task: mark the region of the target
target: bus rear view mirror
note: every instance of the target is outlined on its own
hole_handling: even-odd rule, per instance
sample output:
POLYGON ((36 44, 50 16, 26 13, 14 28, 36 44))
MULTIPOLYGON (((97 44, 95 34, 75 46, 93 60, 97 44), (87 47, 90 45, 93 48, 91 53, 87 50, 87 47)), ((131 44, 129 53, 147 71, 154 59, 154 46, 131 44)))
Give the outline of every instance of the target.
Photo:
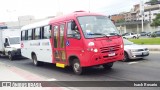
POLYGON ((77 28, 75 21, 72 21, 71 24, 71 30, 76 30, 76 26, 77 28))

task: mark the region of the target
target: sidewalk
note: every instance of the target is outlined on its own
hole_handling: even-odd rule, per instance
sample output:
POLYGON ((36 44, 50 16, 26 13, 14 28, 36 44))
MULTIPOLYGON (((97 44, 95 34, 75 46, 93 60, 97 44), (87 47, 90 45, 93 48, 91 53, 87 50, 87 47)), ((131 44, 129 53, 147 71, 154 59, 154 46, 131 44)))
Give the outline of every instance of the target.
MULTIPOLYGON (((29 72, 13 66, 7 65, 3 63, 0 62, 0 83, 2 87, 0 87, 0 90, 70 90, 67 88, 63 87, 10 87, 11 83, 10 85, 10 81, 48 81, 47 78, 42 77, 29 72), (7 81, 7 85, 6 87, 6 83, 7 81), (1 82, 2 81, 4 82, 1 82)), ((13 86, 13 82, 12 85, 13 86)))
POLYGON ((142 46, 146 47, 151 51, 160 51, 160 45, 142 45, 142 46))

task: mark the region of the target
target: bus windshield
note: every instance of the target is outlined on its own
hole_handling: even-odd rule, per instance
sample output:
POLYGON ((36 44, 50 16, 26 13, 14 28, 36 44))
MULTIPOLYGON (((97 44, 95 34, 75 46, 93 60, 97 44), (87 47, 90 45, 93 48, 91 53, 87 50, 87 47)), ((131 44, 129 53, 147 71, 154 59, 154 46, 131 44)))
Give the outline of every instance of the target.
POLYGON ((105 16, 81 16, 77 18, 79 19, 78 20, 82 30, 84 34, 85 38, 92 38, 101 37, 108 36, 119 35, 119 33, 117 29, 110 19, 105 16))

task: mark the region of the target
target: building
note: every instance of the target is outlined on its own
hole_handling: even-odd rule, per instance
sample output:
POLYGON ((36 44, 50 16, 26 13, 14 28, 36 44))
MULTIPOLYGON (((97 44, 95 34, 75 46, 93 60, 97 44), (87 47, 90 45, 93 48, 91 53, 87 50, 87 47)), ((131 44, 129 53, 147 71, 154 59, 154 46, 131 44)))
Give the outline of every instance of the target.
POLYGON ((23 26, 26 25, 37 22, 50 18, 54 18, 56 16, 50 16, 45 18, 39 19, 35 19, 35 17, 30 15, 25 15, 27 16, 20 16, 18 17, 18 21, 16 21, 4 22, 4 23, 8 28, 19 29, 23 26))
POLYGON ((124 14, 114 14, 116 15, 112 15, 111 18, 114 22, 118 22, 122 20, 125 20, 125 18, 124 14))
MULTIPOLYGON (((160 4, 155 4, 157 5, 145 5, 144 8, 143 20, 145 21, 149 21, 152 22, 152 21, 156 16, 159 12, 160 14, 160 4)), ((142 20, 142 15, 139 14, 140 18, 137 20, 142 20)))
POLYGON ((159 28, 157 27, 151 27, 151 25, 150 25, 155 17, 156 17, 157 14, 160 13, 160 0, 159 2, 154 4, 146 3, 143 5, 142 6, 145 6, 143 7, 140 6, 142 5, 138 4, 134 5, 133 10, 132 8, 129 12, 123 13, 125 20, 125 22, 117 23, 116 24, 116 25, 120 31, 121 33, 132 32, 139 33, 144 31, 149 32, 153 32, 159 30, 159 28), (143 21, 143 30, 142 27, 142 19, 143 21))

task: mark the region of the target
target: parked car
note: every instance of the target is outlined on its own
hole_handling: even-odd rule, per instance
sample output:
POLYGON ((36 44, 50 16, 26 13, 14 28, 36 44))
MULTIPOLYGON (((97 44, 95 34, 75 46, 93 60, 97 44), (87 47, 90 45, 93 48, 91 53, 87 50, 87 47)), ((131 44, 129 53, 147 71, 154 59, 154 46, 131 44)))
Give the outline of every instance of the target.
POLYGON ((125 33, 121 35, 124 37, 122 38, 128 39, 132 38, 137 39, 139 38, 140 34, 130 33, 125 33))
POLYGON ((147 36, 147 32, 140 32, 140 36, 147 36))
POLYGON ((140 36, 149 36, 150 37, 151 36, 151 32, 140 32, 140 36))
POLYGON ((148 32, 147 35, 148 36, 150 37, 151 36, 151 32, 148 32))
POLYGON ((151 36, 154 37, 160 37, 160 31, 156 31, 152 33, 151 36))
POLYGON ((123 61, 129 61, 131 59, 137 59, 142 58, 149 55, 149 51, 148 48, 145 47, 140 45, 135 44, 132 42, 126 39, 123 39, 124 43, 124 49, 125 53, 124 51, 124 57, 123 61))

